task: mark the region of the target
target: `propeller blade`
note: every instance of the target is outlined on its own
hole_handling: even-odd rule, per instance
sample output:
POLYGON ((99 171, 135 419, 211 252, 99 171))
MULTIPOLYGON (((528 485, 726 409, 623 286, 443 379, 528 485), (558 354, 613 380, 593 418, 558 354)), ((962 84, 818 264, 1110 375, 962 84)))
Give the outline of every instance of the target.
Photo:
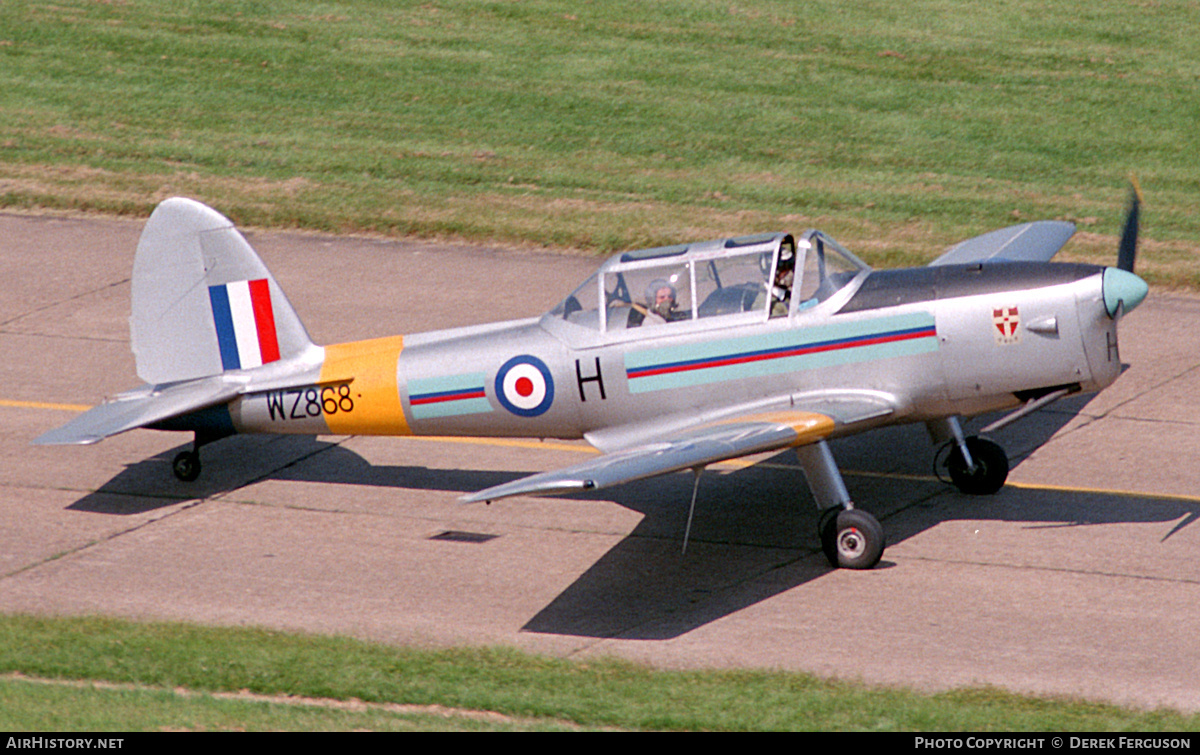
POLYGON ((1131 178, 1131 190, 1130 203, 1123 230, 1118 252, 1117 268, 1129 272, 1133 272, 1136 258, 1136 250, 1140 211, 1140 206, 1142 198, 1140 189, 1135 178, 1131 178))

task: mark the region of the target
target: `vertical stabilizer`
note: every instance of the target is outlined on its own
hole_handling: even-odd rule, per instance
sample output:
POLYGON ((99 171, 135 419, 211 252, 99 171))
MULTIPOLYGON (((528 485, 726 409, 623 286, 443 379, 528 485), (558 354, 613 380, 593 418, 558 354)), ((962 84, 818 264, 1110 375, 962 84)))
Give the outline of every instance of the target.
POLYGON ((192 200, 174 197, 159 204, 142 232, 135 258, 132 281, 131 340, 138 376, 147 383, 160 384, 215 375, 227 370, 251 368, 301 354, 312 341, 273 276, 231 222, 215 210, 192 200))

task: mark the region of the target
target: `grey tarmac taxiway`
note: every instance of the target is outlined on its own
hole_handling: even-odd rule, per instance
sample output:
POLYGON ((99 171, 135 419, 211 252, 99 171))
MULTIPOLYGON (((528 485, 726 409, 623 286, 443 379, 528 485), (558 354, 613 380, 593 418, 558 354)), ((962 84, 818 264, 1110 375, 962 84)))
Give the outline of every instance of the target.
MULTIPOLYGON (((829 569, 815 537, 817 514, 792 454, 758 457, 705 471, 687 555, 679 552, 692 485, 687 472, 572 498, 517 498, 489 506, 458 504, 460 494, 581 459, 590 450, 580 442, 349 437, 234 437, 204 448, 204 475, 191 485, 173 479, 169 461, 191 438, 140 429, 89 447, 35 447, 29 441, 89 406, 137 384, 128 333, 130 271, 141 222, 0 213, 0 611, 252 625, 430 646, 487 644, 564 657, 618 656, 663 667, 746 667, 802 670, 845 679, 934 690, 982 684, 1026 692, 1200 712, 1200 307, 1200 296, 1154 292, 1122 325, 1121 357, 1129 369, 1104 394, 1067 399, 994 435, 1012 456, 1010 483, 995 497, 965 497, 932 475, 933 449, 920 425, 869 433, 833 444, 855 501, 881 519, 889 540, 884 562, 868 573, 829 569)), ((260 232, 248 234, 319 344, 535 315, 554 305, 595 267, 596 259, 403 241, 260 232)))

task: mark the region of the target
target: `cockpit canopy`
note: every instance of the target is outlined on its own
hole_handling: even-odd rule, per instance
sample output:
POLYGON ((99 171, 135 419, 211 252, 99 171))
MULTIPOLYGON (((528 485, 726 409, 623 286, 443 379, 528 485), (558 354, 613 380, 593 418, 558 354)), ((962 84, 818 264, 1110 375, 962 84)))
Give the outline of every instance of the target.
POLYGON ((631 251, 610 258, 586 281, 544 317, 554 320, 609 334, 678 323, 755 321, 793 316, 826 300, 869 267, 822 232, 810 229, 796 241, 791 234, 777 233, 631 251))

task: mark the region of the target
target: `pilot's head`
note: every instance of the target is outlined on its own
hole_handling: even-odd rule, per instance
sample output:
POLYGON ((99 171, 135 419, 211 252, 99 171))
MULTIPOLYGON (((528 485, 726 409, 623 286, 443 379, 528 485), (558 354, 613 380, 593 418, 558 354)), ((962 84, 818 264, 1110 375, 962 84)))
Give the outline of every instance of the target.
POLYGON ((793 283, 795 271, 796 256, 794 246, 790 243, 785 241, 780 247, 778 263, 776 267, 775 280, 775 285, 781 287, 790 288, 793 283))
POLYGON ((646 299, 651 311, 665 318, 676 308, 676 289, 666 279, 656 279, 650 283, 646 290, 646 299))

